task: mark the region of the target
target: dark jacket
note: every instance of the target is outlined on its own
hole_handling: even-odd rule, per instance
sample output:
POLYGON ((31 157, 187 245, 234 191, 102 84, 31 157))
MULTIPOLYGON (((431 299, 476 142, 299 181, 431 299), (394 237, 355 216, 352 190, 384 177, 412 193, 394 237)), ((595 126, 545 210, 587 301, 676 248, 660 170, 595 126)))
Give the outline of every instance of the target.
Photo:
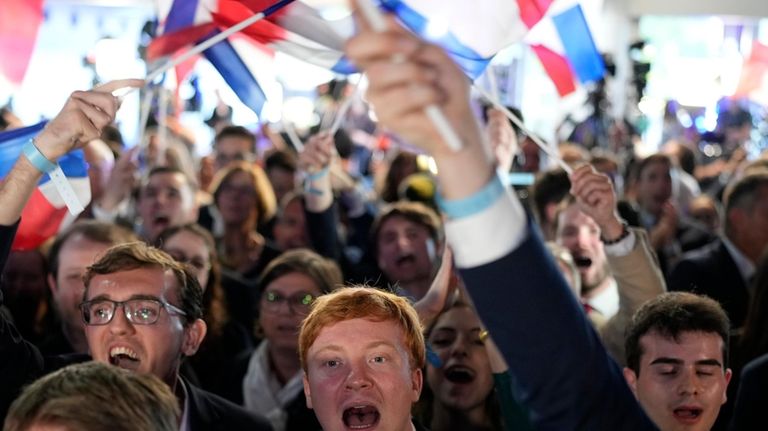
POLYGON ((742 326, 746 317, 749 301, 747 286, 736 264, 722 241, 718 241, 684 255, 682 260, 673 268, 668 278, 668 290, 673 291, 685 291, 708 296, 721 304, 730 319, 733 328, 738 328, 742 326))

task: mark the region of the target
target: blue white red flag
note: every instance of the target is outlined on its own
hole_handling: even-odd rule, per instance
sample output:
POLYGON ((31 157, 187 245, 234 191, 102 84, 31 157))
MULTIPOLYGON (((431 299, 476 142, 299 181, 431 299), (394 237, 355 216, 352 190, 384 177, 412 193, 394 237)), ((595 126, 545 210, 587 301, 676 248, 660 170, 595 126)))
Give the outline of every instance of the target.
POLYGON ((0 60, 0 73, 10 82, 15 85, 21 84, 33 53, 38 31, 43 21, 43 0, 4 0, 2 4, 2 13, 0 13, 0 60))
POLYGON ((559 94, 564 96, 576 90, 578 83, 594 82, 602 79, 605 73, 605 67, 602 57, 597 49, 583 11, 580 5, 577 4, 565 10, 546 17, 537 24, 526 37, 526 41, 534 51, 540 60, 545 70, 552 80, 559 94))
MULTIPOLYGON (((48 176, 44 175, 22 213, 21 220, 13 245, 13 250, 28 250, 38 247, 49 238, 54 236, 74 220, 74 216, 69 215, 66 205, 48 176)), ((23 146, 43 129, 45 121, 35 125, 23 128, 0 132, 0 178, 4 179, 22 153, 23 146)), ((90 202, 91 196, 87 167, 82 150, 75 150, 61 158, 58 162, 71 184, 81 203, 85 206, 90 202)))
MULTIPOLYGON (((150 61, 175 54, 184 48, 211 37, 219 31, 216 24, 212 22, 212 16, 220 7, 220 2, 216 0, 174 0, 160 26, 161 36, 155 38, 148 48, 147 56, 150 61)), ((203 55, 217 70, 243 103, 259 116, 267 99, 248 63, 243 60, 242 49, 228 40, 224 40, 204 51, 203 55)), ((177 81, 181 81, 192 68, 192 64, 188 64, 176 69, 177 81)))

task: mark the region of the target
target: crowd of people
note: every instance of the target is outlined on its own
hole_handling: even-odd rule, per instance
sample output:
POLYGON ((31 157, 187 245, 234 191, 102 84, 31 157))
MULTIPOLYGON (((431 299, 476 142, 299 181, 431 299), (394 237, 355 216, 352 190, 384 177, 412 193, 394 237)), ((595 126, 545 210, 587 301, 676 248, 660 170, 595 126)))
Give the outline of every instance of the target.
POLYGON ((502 112, 491 108, 479 119, 466 77, 445 53, 389 21, 383 34, 362 28, 347 46, 347 54, 370 79, 366 97, 378 120, 378 134, 386 129, 408 145, 372 146, 374 130, 354 117, 334 136, 325 131, 309 133, 299 149, 288 138, 265 128, 256 134, 239 125, 219 124, 211 154, 196 162, 183 135, 152 134, 146 147, 124 150, 111 130, 119 102, 112 91, 145 85, 139 80, 116 81, 71 95, 61 112, 32 141, 0 185, 0 414, 5 430, 54 429, 309 430, 381 429, 386 430, 752 430, 764 426, 758 413, 768 400, 762 388, 768 381, 768 253, 768 159, 743 158, 744 136, 726 131, 733 154, 717 166, 697 165, 695 149, 682 135, 669 137, 658 153, 642 158, 565 144, 560 156, 572 170, 542 169, 534 141, 515 131, 502 112), (54 161, 77 147, 91 155, 93 200, 79 219, 37 250, 10 250, 22 210, 46 169, 41 160, 54 161), (437 105, 464 146, 451 150, 424 110, 437 105), (525 169, 537 175, 531 187, 510 186, 508 175, 525 169), (425 155, 431 156, 437 169, 426 169, 425 155))

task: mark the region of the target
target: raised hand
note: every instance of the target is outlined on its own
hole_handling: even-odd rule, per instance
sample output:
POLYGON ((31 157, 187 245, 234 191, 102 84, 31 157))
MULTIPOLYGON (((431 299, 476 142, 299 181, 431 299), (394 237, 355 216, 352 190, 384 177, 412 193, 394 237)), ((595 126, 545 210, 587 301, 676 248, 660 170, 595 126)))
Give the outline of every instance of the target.
POLYGON ((305 145, 298 158, 298 164, 300 169, 306 173, 311 174, 319 172, 329 166, 333 158, 334 152, 334 141, 332 136, 327 132, 321 132, 311 136, 305 145))
POLYGON ((514 156, 518 151, 518 143, 516 134, 505 114, 501 110, 494 108, 488 108, 487 113, 488 121, 486 125, 486 132, 489 138, 492 151, 493 151, 497 164, 502 172, 509 172, 511 168, 514 156))
POLYGON ((592 218, 600 227, 604 238, 617 238, 622 234, 623 226, 617 213, 616 196, 610 178, 603 174, 599 173, 589 164, 576 169, 571 176, 571 193, 576 199, 581 211, 592 218))
POLYGON ((76 91, 72 93, 59 114, 48 123, 45 128, 35 139, 37 147, 49 160, 54 161, 75 148, 80 148, 88 142, 101 136, 102 128, 113 122, 119 106, 119 99, 112 95, 113 91, 127 87, 141 87, 145 81, 134 79, 112 81, 88 91, 76 91))

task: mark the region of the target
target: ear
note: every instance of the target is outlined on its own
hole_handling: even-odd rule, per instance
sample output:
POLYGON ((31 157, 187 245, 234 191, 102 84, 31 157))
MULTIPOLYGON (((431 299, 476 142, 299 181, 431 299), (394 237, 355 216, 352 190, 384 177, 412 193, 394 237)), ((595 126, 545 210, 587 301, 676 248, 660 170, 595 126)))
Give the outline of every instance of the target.
POLYGON ((306 400, 306 404, 307 408, 312 409, 313 409, 311 395, 311 390, 306 371, 302 373, 303 388, 306 400))
POLYGON ((725 404, 727 401, 727 389, 728 385, 731 380, 732 376, 732 371, 729 367, 728 369, 726 369, 724 374, 725 384, 723 388, 723 392, 722 403, 720 404, 725 404))
POLYGON ((636 398, 637 398, 637 376, 635 372, 631 369, 627 367, 623 367, 623 374, 626 381, 636 398))
POLYGON ((197 319, 184 329, 184 338, 182 346, 182 353, 186 356, 191 356, 196 353, 207 332, 207 324, 201 319, 197 319))
POLYGON ((418 368, 411 371, 412 385, 412 399, 413 404, 419 400, 422 389, 423 382, 423 378, 422 369, 418 368))

